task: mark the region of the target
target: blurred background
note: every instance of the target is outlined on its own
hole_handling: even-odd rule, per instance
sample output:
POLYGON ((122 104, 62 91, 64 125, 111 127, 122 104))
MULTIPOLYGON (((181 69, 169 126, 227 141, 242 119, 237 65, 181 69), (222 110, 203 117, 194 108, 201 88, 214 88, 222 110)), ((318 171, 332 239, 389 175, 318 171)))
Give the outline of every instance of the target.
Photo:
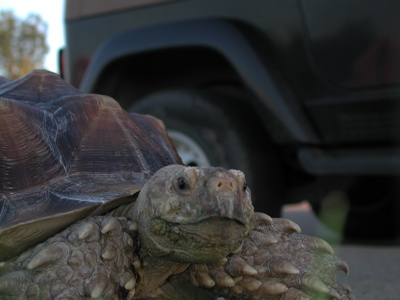
MULTIPOLYGON (((15 20, 16 24, 26 23, 25 27, 30 27, 27 25, 41 25, 36 27, 39 33, 43 34, 45 38, 45 43, 47 47, 46 51, 41 52, 39 56, 41 59, 35 67, 44 68, 57 73, 59 72, 58 61, 58 51, 65 45, 64 34, 64 12, 65 4, 63 0, 57 0, 49 1, 41 0, 35 1, 13 0, 0 0, 1 24, 0 35, 3 29, 5 29, 10 18, 15 20), (37 16, 39 20, 35 19, 37 16), (44 52, 44 55, 40 55, 44 52)), ((4 62, 1 60, 0 76, 7 76, 4 69, 4 62)), ((32 70, 28 68, 24 75, 25 75, 32 70)), ((17 45, 23 47, 22 43, 17 45)), ((12 37, 16 39, 17 35, 12 37)), ((2 35, 0 38, 5 38, 2 35)))

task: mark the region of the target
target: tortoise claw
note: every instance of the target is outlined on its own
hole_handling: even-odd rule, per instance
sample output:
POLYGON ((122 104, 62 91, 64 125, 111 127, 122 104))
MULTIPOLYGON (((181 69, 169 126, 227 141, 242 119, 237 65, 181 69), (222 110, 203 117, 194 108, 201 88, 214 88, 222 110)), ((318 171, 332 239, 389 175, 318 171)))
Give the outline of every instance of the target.
POLYGON ((101 222, 101 228, 102 226, 101 233, 104 234, 105 234, 109 232, 118 228, 121 228, 121 224, 117 219, 113 218, 110 217, 101 222))
POLYGON ((61 258, 64 256, 68 255, 69 251, 68 245, 67 247, 66 244, 60 243, 54 243, 56 244, 51 244, 43 249, 34 256, 31 260, 26 267, 28 269, 26 270, 31 270, 47 265, 52 264, 56 262, 61 258))
POLYGON ((103 295, 103 293, 107 287, 107 283, 108 279, 107 276, 107 272, 105 268, 99 267, 98 266, 90 277, 89 282, 86 289, 86 293, 90 295, 92 299, 93 298, 97 298, 103 295))
POLYGON ((73 241, 79 242, 81 241, 90 239, 91 240, 98 240, 99 238, 98 225, 93 222, 84 222, 73 231, 70 236, 70 240, 73 241))
POLYGON ((246 262, 240 257, 232 257, 234 258, 230 259, 225 268, 226 268, 227 272, 235 276, 250 275, 255 275, 258 273, 256 269, 254 269, 251 265, 246 262))
POLYGON ((348 264, 344 261, 341 259, 337 258, 335 262, 335 267, 336 265, 337 270, 341 270, 342 271, 347 275, 349 275, 350 270, 348 264))
POLYGON ((281 283, 267 280, 265 282, 264 280, 261 286, 260 285, 259 292, 263 295, 272 295, 272 296, 276 295, 280 295, 284 293, 288 290, 288 287, 285 285, 281 283))
POLYGON ((292 233, 300 233, 301 231, 301 229, 297 224, 290 220, 281 218, 275 218, 274 217, 272 226, 279 232, 292 233))
POLYGON ((300 270, 293 264, 288 260, 282 257, 276 257, 270 265, 271 272, 279 276, 288 275, 295 275, 300 273, 300 270))
POLYGON ((301 282, 300 284, 306 288, 309 288, 317 292, 324 294, 329 294, 330 290, 329 289, 320 279, 313 275, 308 273, 301 276, 301 282))
POLYGON ((264 213, 256 212, 254 215, 254 222, 257 224, 264 223, 271 224, 273 223, 273 219, 268 215, 264 213))

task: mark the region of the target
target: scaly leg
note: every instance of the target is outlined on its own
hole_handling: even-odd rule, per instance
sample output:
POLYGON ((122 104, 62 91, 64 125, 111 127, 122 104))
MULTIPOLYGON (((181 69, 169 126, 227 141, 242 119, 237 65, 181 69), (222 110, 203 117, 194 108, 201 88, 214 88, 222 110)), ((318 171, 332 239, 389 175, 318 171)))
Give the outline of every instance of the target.
POLYGON ((35 247, 24 252, 16 258, 0 264, 0 299, 86 299, 102 297, 104 299, 132 298, 135 292, 136 276, 132 266, 139 267, 140 262, 134 254, 136 246, 134 237, 136 229, 134 224, 126 219, 107 216, 99 216, 86 219, 69 227, 62 232, 35 247))
POLYGON ((348 267, 346 263, 333 255, 333 249, 324 241, 318 238, 299 234, 300 230, 299 226, 291 221, 284 219, 272 219, 264 214, 256 213, 254 219, 254 228, 240 250, 232 255, 215 263, 193 265, 186 271, 178 276, 182 276, 196 286, 214 290, 215 294, 231 299, 335 299, 348 300, 355 299, 347 285, 341 284, 336 279, 337 269, 348 273, 348 267))

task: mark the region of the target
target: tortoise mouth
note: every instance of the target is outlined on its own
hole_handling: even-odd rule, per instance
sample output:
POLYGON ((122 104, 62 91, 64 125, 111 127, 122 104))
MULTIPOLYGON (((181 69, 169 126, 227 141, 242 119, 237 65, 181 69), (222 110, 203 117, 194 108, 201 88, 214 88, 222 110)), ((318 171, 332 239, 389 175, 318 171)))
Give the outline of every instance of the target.
POLYGON ((232 219, 212 217, 196 223, 188 224, 171 224, 171 232, 173 233, 168 236, 173 241, 175 250, 185 252, 188 256, 191 251, 191 259, 194 262, 205 262, 219 259, 235 251, 240 248, 245 238, 248 234, 250 230, 249 227, 238 221, 232 219))
POLYGON ((159 249, 164 249, 163 255, 168 259, 181 262, 202 263, 215 261, 224 257, 240 248, 244 240, 250 231, 250 226, 233 219, 215 217, 211 217, 195 223, 187 224, 168 222, 162 219, 154 220, 151 226, 151 230, 154 235, 152 239, 158 246, 159 249))
POLYGON ((191 238, 200 241, 204 241, 204 243, 212 245, 228 243, 233 243, 236 241, 242 241, 247 235, 249 231, 248 227, 242 223, 236 220, 225 218, 212 217, 201 221, 196 223, 188 224, 175 224, 171 226, 172 232, 178 235, 187 237, 191 236, 191 238))

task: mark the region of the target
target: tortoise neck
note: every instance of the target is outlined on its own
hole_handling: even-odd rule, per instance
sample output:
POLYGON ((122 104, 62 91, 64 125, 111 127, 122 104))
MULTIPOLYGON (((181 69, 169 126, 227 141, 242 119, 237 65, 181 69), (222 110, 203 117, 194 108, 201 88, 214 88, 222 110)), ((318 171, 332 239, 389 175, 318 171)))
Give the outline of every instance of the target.
POLYGON ((159 289, 155 289, 154 287, 160 287, 171 275, 178 274, 186 270, 190 264, 188 263, 183 263, 173 262, 166 259, 162 257, 156 257, 149 254, 145 247, 141 247, 139 251, 138 255, 142 263, 140 270, 137 270, 140 280, 140 284, 137 289, 135 295, 139 297, 154 297, 161 296, 158 294, 163 292, 159 289))
POLYGON ((136 222, 134 219, 134 209, 136 198, 132 198, 132 199, 130 202, 123 205, 119 206, 108 213, 108 215, 111 215, 115 217, 123 217, 136 222))

